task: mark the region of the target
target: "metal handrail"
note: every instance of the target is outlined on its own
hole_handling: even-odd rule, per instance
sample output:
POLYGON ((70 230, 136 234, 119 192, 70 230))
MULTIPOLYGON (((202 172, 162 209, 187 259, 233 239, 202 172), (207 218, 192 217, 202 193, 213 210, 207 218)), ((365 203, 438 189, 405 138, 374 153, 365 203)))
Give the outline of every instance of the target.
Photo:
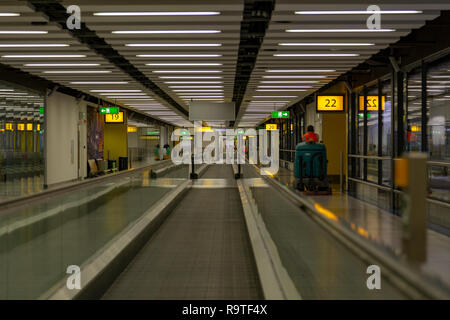
POLYGON ((347 156, 350 158, 360 158, 365 159, 382 160, 392 160, 393 158, 389 156, 381 156, 383 157, 378 156, 362 155, 348 154, 347 156))

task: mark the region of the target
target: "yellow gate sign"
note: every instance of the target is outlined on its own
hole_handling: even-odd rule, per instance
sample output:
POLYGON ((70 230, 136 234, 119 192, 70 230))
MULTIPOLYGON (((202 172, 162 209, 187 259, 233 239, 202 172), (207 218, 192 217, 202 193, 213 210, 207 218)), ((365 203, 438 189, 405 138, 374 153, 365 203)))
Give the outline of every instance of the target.
POLYGON ((266 124, 266 130, 269 131, 273 130, 277 130, 277 124, 266 124))
MULTIPOLYGON (((367 96, 367 111, 378 111, 379 105, 379 101, 378 96, 367 96)), ((364 111, 364 96, 359 96, 359 111, 364 111)), ((382 110, 385 110, 385 96, 382 96, 382 110)))
POLYGON ((326 95, 319 95, 317 96, 316 105, 316 111, 319 112, 343 112, 345 111, 344 104, 344 96, 342 95, 324 96, 326 95))
POLYGON ((116 114, 105 114, 105 123, 123 123, 124 121, 124 112, 122 111, 116 114))

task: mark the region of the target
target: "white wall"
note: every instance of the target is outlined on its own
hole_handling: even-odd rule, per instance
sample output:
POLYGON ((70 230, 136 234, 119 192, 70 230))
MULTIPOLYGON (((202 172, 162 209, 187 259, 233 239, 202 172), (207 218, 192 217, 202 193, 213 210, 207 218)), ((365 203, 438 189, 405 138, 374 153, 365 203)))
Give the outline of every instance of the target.
POLYGON ((78 166, 78 150, 80 141, 80 171, 86 172, 86 151, 86 125, 83 120, 80 120, 79 112, 86 112, 86 104, 81 101, 77 103, 76 99, 70 96, 55 92, 49 98, 47 96, 46 107, 46 183, 49 185, 77 179, 79 177, 78 166), (78 137, 78 129, 80 126, 80 140, 78 137))

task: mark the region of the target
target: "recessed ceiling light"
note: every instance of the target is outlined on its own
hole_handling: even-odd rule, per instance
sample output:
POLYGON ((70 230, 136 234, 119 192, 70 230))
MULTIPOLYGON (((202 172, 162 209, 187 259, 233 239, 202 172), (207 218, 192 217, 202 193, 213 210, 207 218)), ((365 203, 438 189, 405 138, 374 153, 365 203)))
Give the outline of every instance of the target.
POLYGON ((101 64, 95 63, 32 63, 30 64, 24 64, 24 66, 29 67, 77 67, 94 66, 98 66, 101 64))
POLYGON ((147 66, 220 66, 223 64, 221 63, 148 63, 147 66))
POLYGON ((221 33, 221 31, 219 30, 121 30, 119 31, 112 31, 113 34, 212 34, 221 33))
POLYGON ((16 47, 20 48, 25 47, 23 48, 32 47, 67 47, 70 45, 66 44, 0 44, 0 47, 3 48, 12 48, 16 47))
POLYGON ((321 70, 315 69, 309 69, 311 70, 305 69, 290 69, 286 70, 284 69, 280 70, 272 69, 268 69, 270 70, 266 70, 266 72, 275 73, 315 73, 319 73, 336 72, 336 70, 328 69, 319 69, 321 70))
POLYGON ((215 43, 134 43, 130 44, 125 44, 125 46, 132 47, 218 47, 222 45, 223 44, 215 43))
POLYGON ((305 79, 312 78, 310 79, 326 78, 326 76, 321 76, 317 75, 313 76, 297 76, 291 75, 293 76, 263 76, 263 78, 281 79, 285 78, 289 79, 290 78, 294 79, 296 78, 301 79, 305 79))
POLYGON ((377 10, 373 11, 365 10, 366 11, 360 10, 339 10, 325 11, 327 10, 322 11, 318 10, 320 11, 295 11, 295 14, 302 15, 337 15, 360 14, 366 14, 370 15, 375 14, 417 14, 422 13, 422 11, 414 10, 377 10))
POLYGON ((42 73, 49 74, 83 74, 102 73, 110 73, 113 71, 105 70, 53 70, 51 71, 45 71, 42 73))
POLYGON ((0 30, 0 34, 46 34, 49 32, 47 31, 35 31, 17 30, 14 31, 10 30, 0 30))
POLYGON ((162 58, 180 58, 184 57, 189 58, 201 58, 216 57, 220 57, 223 55, 219 54, 140 54, 136 56, 139 57, 143 57, 162 58))
POLYGON ((287 29, 286 32, 303 33, 349 33, 368 32, 393 32, 397 30, 393 29, 287 29))
POLYGON ((280 46, 372 46, 375 44, 373 43, 279 43, 280 46))
POLYGON ((56 55, 3 55, 2 58, 83 58, 87 56, 85 55, 75 55, 77 54, 69 55, 62 55, 64 54, 59 55, 55 54, 56 55))
POLYGON ((338 53, 340 54, 334 53, 329 53, 325 54, 321 53, 322 54, 315 53, 305 54, 301 53, 303 54, 274 54, 274 56, 281 57, 355 57, 360 55, 361 54, 351 53, 338 53))
POLYGON ((97 12, 92 14, 95 16, 191 16, 214 15, 220 15, 220 12, 212 11, 182 11, 178 12, 174 11, 160 12, 153 11, 149 12, 142 11, 140 12, 97 12))
POLYGON ((88 85, 103 84, 109 85, 107 84, 115 85, 128 84, 128 82, 124 81, 77 81, 73 82, 69 82, 72 84, 84 84, 88 85))

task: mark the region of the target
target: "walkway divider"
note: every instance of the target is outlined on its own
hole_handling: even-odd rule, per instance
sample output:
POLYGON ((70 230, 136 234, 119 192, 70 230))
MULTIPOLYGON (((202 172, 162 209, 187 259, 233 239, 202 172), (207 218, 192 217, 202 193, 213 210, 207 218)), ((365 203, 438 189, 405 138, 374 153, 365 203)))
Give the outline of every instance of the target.
MULTIPOLYGON (((272 300, 298 300, 302 299, 287 271, 282 264, 277 248, 269 233, 261 216, 258 211, 257 206, 250 189, 246 184, 244 179, 237 179, 237 183, 240 195, 249 237, 257 267, 260 282, 265 299, 272 300)), ((237 171, 235 165, 233 165, 233 169, 236 175, 237 171)))
MULTIPOLYGON (((450 298, 450 290, 438 280, 424 275, 420 273, 416 266, 413 266, 386 251, 382 250, 366 239, 346 228, 338 222, 317 210, 313 201, 298 194, 272 177, 265 176, 261 176, 263 179, 283 196, 301 209, 339 241, 361 259, 370 265, 375 264, 379 265, 383 271, 383 277, 387 279, 404 294, 413 299, 442 299, 446 300, 450 298)), ((257 166, 252 165, 256 172, 260 170, 257 166)))

